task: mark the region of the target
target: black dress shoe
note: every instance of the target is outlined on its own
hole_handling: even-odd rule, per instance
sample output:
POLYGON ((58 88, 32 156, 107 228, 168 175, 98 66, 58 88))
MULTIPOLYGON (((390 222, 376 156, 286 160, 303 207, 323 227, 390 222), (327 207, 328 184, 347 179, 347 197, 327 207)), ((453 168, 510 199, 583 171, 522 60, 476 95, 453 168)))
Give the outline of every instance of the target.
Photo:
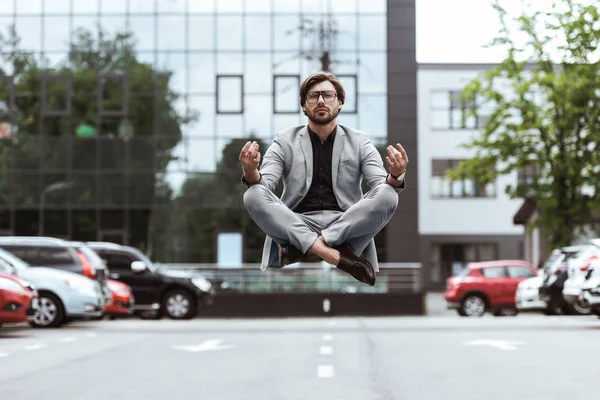
POLYGON ((337 268, 349 274, 359 281, 367 284, 371 286, 374 286, 376 279, 374 268, 370 262, 366 259, 357 255, 349 244, 345 243, 334 248, 340 252, 340 261, 337 268))
POLYGON ((294 246, 290 244, 279 245, 279 258, 282 269, 286 265, 293 264, 297 262, 306 261, 307 255, 304 254, 298 249, 294 246))

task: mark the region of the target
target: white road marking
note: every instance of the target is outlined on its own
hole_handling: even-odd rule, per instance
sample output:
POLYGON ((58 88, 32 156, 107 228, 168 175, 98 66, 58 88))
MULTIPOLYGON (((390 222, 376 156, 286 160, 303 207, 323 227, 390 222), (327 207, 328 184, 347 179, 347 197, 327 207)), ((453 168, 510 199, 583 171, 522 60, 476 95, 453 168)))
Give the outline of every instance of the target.
POLYGON ((6 357, 9 356, 9 353, 0 353, 0 358, 6 357))
POLYGON ((331 365, 319 365, 318 368, 317 374, 319 378, 329 378, 333 377, 335 373, 334 371, 334 367, 331 365))
POLYGON ((47 347, 47 345, 42 343, 40 343, 36 344, 23 347, 28 350, 38 350, 47 347))
POLYGON ((320 354, 324 355, 328 355, 333 354, 333 347, 331 346, 321 346, 320 349, 320 354))
POLYGON ((175 349, 180 350, 195 352, 207 351, 216 350, 229 349, 235 347, 232 345, 221 345, 222 339, 211 339, 213 340, 208 340, 198 345, 185 345, 173 346, 175 349))
POLYGON ((333 340, 333 335, 327 334, 325 335, 323 335, 322 340, 326 341, 330 341, 333 340))
POLYGON ((515 341, 503 340, 484 339, 480 340, 471 341, 463 343, 464 345, 481 346, 489 346, 494 347, 501 350, 509 351, 513 351, 517 350, 517 345, 522 345, 525 343, 515 341))
POLYGON ((84 336, 85 337, 91 338, 92 337, 96 337, 97 335, 97 333, 93 332, 87 332, 89 333, 85 333, 84 336))
POLYGON ((77 339, 74 337, 67 337, 59 339, 59 342, 62 343, 67 343, 75 341, 77 339))

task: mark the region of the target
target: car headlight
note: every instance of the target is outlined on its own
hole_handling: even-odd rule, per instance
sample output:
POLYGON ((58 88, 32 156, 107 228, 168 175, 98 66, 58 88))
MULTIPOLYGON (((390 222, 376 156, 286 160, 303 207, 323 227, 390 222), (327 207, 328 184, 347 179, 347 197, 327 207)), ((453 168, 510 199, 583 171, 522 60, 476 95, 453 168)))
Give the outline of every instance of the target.
POLYGON ((0 278, 0 290, 6 290, 14 292, 22 293, 26 292, 25 288, 23 286, 16 282, 12 280, 4 278, 0 278))
POLYGON ((207 292, 209 291, 212 286, 210 282, 207 280, 203 278, 192 278, 192 283, 201 290, 207 292))
POLYGON ((83 294, 95 296, 99 294, 96 290, 95 286, 90 282, 83 282, 79 280, 75 280, 69 279, 67 280, 66 281, 67 285, 73 290, 77 291, 83 294))

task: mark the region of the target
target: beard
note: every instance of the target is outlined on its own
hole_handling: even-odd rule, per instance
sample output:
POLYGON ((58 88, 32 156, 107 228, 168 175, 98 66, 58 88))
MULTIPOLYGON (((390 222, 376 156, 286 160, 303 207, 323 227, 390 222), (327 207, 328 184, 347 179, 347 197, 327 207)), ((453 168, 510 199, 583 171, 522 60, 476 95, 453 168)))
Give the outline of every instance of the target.
POLYGON ((323 115, 319 115, 316 110, 311 111, 307 111, 306 115, 309 119, 311 121, 317 125, 326 125, 333 121, 338 116, 340 112, 339 108, 335 110, 330 110, 323 115))

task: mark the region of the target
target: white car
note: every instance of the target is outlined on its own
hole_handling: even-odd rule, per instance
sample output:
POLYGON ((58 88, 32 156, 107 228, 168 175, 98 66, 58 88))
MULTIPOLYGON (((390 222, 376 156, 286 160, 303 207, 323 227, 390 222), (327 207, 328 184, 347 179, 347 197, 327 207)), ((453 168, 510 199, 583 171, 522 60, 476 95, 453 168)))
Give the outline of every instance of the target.
POLYGON ((38 307, 34 317, 30 324, 35 327, 58 327, 70 320, 97 318, 102 317, 104 313, 105 301, 101 288, 98 282, 76 273, 45 267, 33 267, 7 251, 0 249, 0 271, 16 275, 34 284, 38 293, 38 307))
POLYGON ((565 282, 563 288, 563 296, 566 302, 572 305, 575 310, 581 314, 589 314, 591 311, 589 304, 581 301, 582 290, 586 280, 586 276, 591 268, 595 260, 600 259, 600 238, 592 239, 583 251, 578 253, 576 257, 571 258, 568 262, 568 278, 565 282))
POLYGON ((540 288, 544 280, 543 270, 540 270, 540 275, 523 280, 518 284, 515 296, 516 307, 520 311, 544 311, 547 307, 547 303, 540 296, 540 288))
POLYGON ((600 260, 595 260, 592 264, 593 269, 584 283, 582 288, 582 292, 580 296, 580 302, 581 302, 587 305, 591 308, 592 313, 600 317, 600 260))

